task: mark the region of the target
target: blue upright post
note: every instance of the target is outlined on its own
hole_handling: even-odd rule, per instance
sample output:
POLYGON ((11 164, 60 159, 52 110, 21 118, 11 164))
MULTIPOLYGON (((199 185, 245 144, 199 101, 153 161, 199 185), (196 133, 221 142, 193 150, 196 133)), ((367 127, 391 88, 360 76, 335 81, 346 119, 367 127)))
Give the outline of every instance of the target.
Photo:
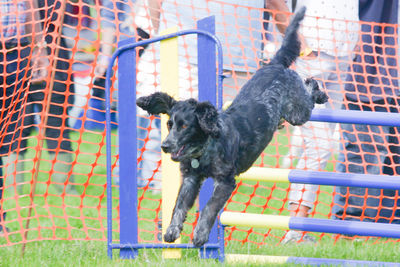
MULTIPOLYGON (((138 244, 138 228, 137 205, 137 163, 137 142, 136 119, 136 108, 133 106, 136 100, 136 53, 135 49, 125 50, 119 57, 118 66, 119 70, 131 70, 129 71, 118 71, 119 86, 118 95, 119 147, 120 181, 120 244, 138 244)), ((120 258, 135 258, 138 254, 138 250, 129 248, 120 248, 120 258)), ((118 43, 119 47, 136 42, 131 38, 118 43)))
MULTIPOLYGON (((202 35, 198 35, 198 95, 199 101, 209 101, 216 106, 217 91, 216 70, 216 50, 214 41, 207 36, 202 35)), ((213 182, 211 178, 208 178, 204 183, 200 192, 199 200, 200 210, 202 210, 206 204, 213 192, 213 182)), ((211 16, 198 21, 197 26, 198 29, 210 32, 211 34, 215 34, 215 17, 211 16)), ((200 258, 212 258, 219 259, 219 253, 217 248, 208 248, 206 243, 204 247, 200 251, 200 258)), ((215 222, 209 237, 209 243, 218 243, 218 231, 217 222, 215 222)))

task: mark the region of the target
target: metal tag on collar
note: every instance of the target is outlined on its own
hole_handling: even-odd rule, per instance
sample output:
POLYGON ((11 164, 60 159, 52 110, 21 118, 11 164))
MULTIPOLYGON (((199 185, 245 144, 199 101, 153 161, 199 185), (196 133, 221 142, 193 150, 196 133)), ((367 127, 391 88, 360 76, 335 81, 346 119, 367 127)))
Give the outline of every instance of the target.
POLYGON ((198 160, 196 159, 192 159, 191 162, 191 167, 195 169, 199 167, 199 165, 200 165, 198 160))

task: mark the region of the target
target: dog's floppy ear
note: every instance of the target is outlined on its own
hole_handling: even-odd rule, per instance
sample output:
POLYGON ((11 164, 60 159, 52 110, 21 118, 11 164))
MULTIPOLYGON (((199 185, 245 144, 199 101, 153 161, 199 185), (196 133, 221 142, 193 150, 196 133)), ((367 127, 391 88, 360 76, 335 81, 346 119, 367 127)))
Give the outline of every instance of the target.
POLYGON ((201 129, 207 134, 209 134, 213 137, 218 138, 220 134, 220 127, 218 123, 218 112, 216 108, 209 102, 202 102, 197 104, 195 112, 197 118, 201 129))
POLYGON ((156 115, 157 115, 161 113, 170 115, 169 114, 171 108, 175 105, 177 101, 172 98, 172 97, 165 93, 160 92, 156 92, 148 96, 141 97, 137 99, 136 103, 141 109, 146 110, 149 114, 156 115))

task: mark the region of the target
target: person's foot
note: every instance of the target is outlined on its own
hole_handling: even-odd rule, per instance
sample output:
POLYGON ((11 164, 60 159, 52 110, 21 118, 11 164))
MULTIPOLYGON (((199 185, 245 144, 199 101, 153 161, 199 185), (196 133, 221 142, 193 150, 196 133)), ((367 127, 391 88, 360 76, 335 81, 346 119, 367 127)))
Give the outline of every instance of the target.
POLYGON ((316 241, 314 237, 306 233, 297 231, 290 230, 286 235, 284 239, 281 242, 281 244, 286 245, 284 244, 298 243, 311 244, 316 243, 316 241))
POLYGON ((9 232, 9 229, 7 227, 0 225, 0 237, 5 235, 5 234, 9 232))

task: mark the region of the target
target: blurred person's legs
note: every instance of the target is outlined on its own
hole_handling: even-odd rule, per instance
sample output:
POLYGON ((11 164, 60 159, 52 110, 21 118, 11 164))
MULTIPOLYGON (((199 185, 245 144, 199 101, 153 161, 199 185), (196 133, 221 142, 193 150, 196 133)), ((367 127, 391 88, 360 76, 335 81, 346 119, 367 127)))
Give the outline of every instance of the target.
MULTIPOLYGON (((342 93, 343 83, 346 77, 346 72, 349 66, 347 57, 341 58, 337 58, 321 53, 318 59, 314 60, 301 60, 300 58, 296 64, 296 69, 303 78, 312 77, 319 81, 321 88, 327 92, 330 98, 328 103, 323 106, 319 106, 315 108, 328 108, 339 109, 342 102, 342 93)), ((332 123, 310 121, 299 127, 303 141, 303 150, 296 167, 298 169, 317 170, 321 170, 325 169, 327 162, 331 156, 334 146, 332 141, 336 125, 332 123)), ((315 199, 315 192, 318 186, 310 185, 292 184, 289 196, 290 209, 293 217, 299 205, 303 205, 298 216, 307 216, 308 212, 313 206, 315 199)))
POLYGON ((92 93, 92 97, 101 101, 104 103, 105 95, 105 76, 101 76, 103 77, 98 77, 94 80, 93 84, 92 93))
MULTIPOLYGON (((315 108, 331 108, 338 109, 342 102, 342 93, 343 83, 346 77, 346 72, 349 66, 347 57, 341 58, 336 58, 320 52, 319 58, 312 60, 306 60, 298 59, 296 65, 296 69, 303 78, 313 77, 318 81, 322 90, 326 91, 330 98, 328 103, 323 106, 319 106, 315 108)), ((300 132, 303 139, 303 148, 296 167, 298 169, 311 170, 315 171, 324 169, 335 148, 335 142, 332 142, 336 125, 334 123, 318 122, 310 121, 299 127, 300 132)), ((290 184, 289 203, 288 208, 291 216, 308 217, 310 210, 313 210, 318 185, 298 184, 290 184)), ((312 237, 295 231, 289 231, 282 242, 285 243, 296 241, 314 241, 312 237)))
MULTIPOLYGON (((399 147, 398 132, 394 127, 383 126, 343 124, 341 126, 344 142, 341 148, 336 169, 340 172, 366 174, 374 174, 399 175, 399 155, 400 151, 399 147)), ((400 223, 400 210, 396 207, 400 206, 398 191, 369 188, 347 187, 335 186, 334 205, 332 209, 333 219, 375 222, 400 223)), ((362 104, 353 102, 348 104, 348 109, 353 110, 371 111, 369 104, 362 104)), ((374 111, 388 112, 385 106, 385 100, 374 103, 382 106, 374 111)), ((389 104, 394 104, 394 101, 388 100, 389 104)))
MULTIPOLYGON (((69 173, 71 172, 73 158, 68 125, 68 119, 65 115, 68 109, 64 108, 65 102, 71 102, 72 98, 65 99, 69 95, 65 93, 67 89, 66 84, 55 82, 49 110, 49 114, 47 114, 47 123, 45 131, 45 139, 47 143, 50 161, 54 162, 52 175, 50 179, 58 184, 63 184, 67 182, 66 192, 73 194, 77 194, 75 187, 76 186, 69 184, 75 182, 72 173, 68 180, 69 173)), ((24 175, 25 150, 27 145, 27 139, 37 125, 35 121, 35 114, 34 110, 36 105, 38 114, 42 112, 42 104, 44 100, 44 95, 43 90, 47 87, 45 82, 37 84, 32 84, 30 89, 26 106, 26 116, 24 119, 24 126, 22 132, 22 139, 19 153, 11 153, 8 158, 8 164, 7 173, 14 176, 17 184, 17 192, 21 194, 23 189, 24 175)), ((56 188, 61 193, 64 189, 64 185, 57 185, 56 188)), ((55 80, 65 79, 57 72, 55 76, 55 80)), ((68 89, 73 92, 73 87, 68 89)))
POLYGON ((73 150, 71 145, 70 130, 68 124, 67 109, 63 107, 68 101, 65 96, 66 91, 61 89, 62 88, 56 81, 54 88, 58 87, 60 91, 53 91, 49 112, 47 115, 47 123, 45 133, 50 160, 54 161, 52 177, 50 177, 52 181, 66 185, 56 186, 59 192, 65 190, 65 191, 72 194, 78 194, 74 184, 74 175, 72 174, 73 150))
MULTIPOLYGON (((9 230, 5 227, 4 223, 6 219, 6 212, 3 211, 3 202, 4 184, 4 180, 1 166, 0 169, 0 236, 9 230)), ((0 166, 4 165, 3 164, 1 157, 0 158, 0 166)))
POLYGON ((22 194, 25 180, 24 171, 24 162, 25 160, 24 151, 19 151, 18 153, 14 152, 13 152, 8 156, 4 157, 5 167, 5 175, 7 183, 6 182, 7 186, 12 185, 15 180, 16 188, 16 194, 22 194))
MULTIPOLYGON (((69 162, 72 162, 71 146, 69 133, 67 112, 68 106, 74 102, 74 84, 65 82, 70 79, 68 72, 71 66, 69 62, 70 54, 64 39, 62 37, 58 56, 62 60, 57 60, 56 65, 56 72, 54 76, 54 84, 51 99, 51 103, 47 120, 45 136, 49 150, 50 159, 54 158, 55 150, 59 149, 57 160, 62 161, 55 164, 55 169, 60 170, 54 172, 51 179, 59 181, 66 180, 66 176, 69 172, 71 167, 69 162), (59 167, 60 164, 65 167, 59 167), (65 171, 65 174, 60 173, 65 171)), ((17 184, 17 192, 21 194, 24 180, 24 169, 25 153, 27 145, 27 138, 37 126, 35 122, 35 110, 39 115, 42 110, 42 104, 44 100, 44 90, 46 90, 46 82, 39 83, 31 83, 25 106, 25 114, 21 133, 22 137, 18 154, 12 152, 8 157, 8 167, 6 171, 8 175, 14 176, 17 184)), ((46 39, 47 43, 52 43, 52 36, 47 34, 46 39)), ((53 25, 49 27, 49 32, 55 31, 53 25)), ((48 48, 48 54, 51 55, 51 48, 48 48)), ((76 193, 75 188, 70 191, 76 193)), ((68 180, 73 181, 73 176, 68 180)))
MULTIPOLYGON (((379 23, 398 24, 398 2, 394 1, 389 3, 377 1, 360 1, 360 9, 359 16, 361 21, 376 23, 373 32, 368 24, 361 25, 361 31, 360 40, 364 41, 361 51, 355 55, 354 63, 346 87, 346 95, 348 106, 344 105, 342 109, 367 111, 398 112, 398 100, 394 101, 389 95, 393 94, 398 99, 398 73, 397 69, 398 57, 395 47, 397 35, 389 34, 383 39, 378 37, 374 33, 396 31, 390 27, 380 27, 379 23), (372 48, 375 52, 375 56, 366 55, 372 48), (385 49, 374 49, 377 47, 385 47, 385 49), (380 107, 372 110, 372 106, 380 107)), ((399 128, 383 126, 342 124, 343 143, 338 158, 337 171, 349 173, 399 175, 399 128)), ((386 222, 398 223, 400 214, 398 208, 400 203, 397 190, 388 190, 365 188, 343 187, 335 187, 334 204, 332 209, 333 219, 346 220, 386 222)))
POLYGON ((25 160, 25 154, 27 145, 27 141, 28 137, 35 128, 35 113, 34 115, 35 100, 31 97, 35 95, 28 92, 23 121, 23 128, 21 134, 20 150, 12 152, 7 156, 4 157, 5 167, 5 177, 7 177, 7 185, 13 184, 15 180, 16 186, 16 194, 22 194, 25 180, 24 173, 25 168, 24 164, 25 160))
MULTIPOLYGON (((102 77, 98 77, 94 80, 93 84, 92 93, 91 91, 92 100, 99 101, 100 101, 102 110, 105 111, 105 84, 106 78, 107 77, 103 76, 102 77)), ((111 110, 117 110, 117 101, 111 101, 110 106, 111 110)), ((116 81, 113 86, 114 88, 118 88, 118 81, 116 81)), ((115 96, 113 93, 112 97, 115 98, 115 96)))
POLYGON ((53 173, 51 177, 52 181, 61 185, 56 185, 57 192, 62 192, 64 191, 70 194, 77 195, 79 194, 76 189, 76 186, 72 183, 74 183, 74 176, 72 173, 72 168, 73 158, 72 153, 60 152, 59 153, 49 152, 50 161, 54 161, 53 169, 53 173))
POLYGON ((28 57, 30 56, 31 52, 28 41, 23 38, 19 41, 19 49, 11 48, 9 51, 7 47, 2 47, 3 49, 0 53, 0 67, 0 82, 4 87, 0 92, 0 99, 2 108, 0 118, 0 127, 2 130, 1 139, 2 137, 2 145, 0 148, 0 232, 4 233, 7 229, 4 224, 6 214, 3 206, 4 186, 3 165, 2 156, 7 155, 18 147, 18 140, 21 134, 22 124, 22 109, 29 79, 31 72, 27 67, 29 62, 28 57))
MULTIPOLYGON (((307 122, 306 124, 300 127, 301 135, 303 139, 304 149, 297 164, 296 168, 306 170, 319 170, 324 169, 331 154, 331 131, 326 123, 320 122, 307 122)), ((288 208, 291 216, 304 217, 308 217, 309 211, 313 208, 316 197, 316 192, 319 186, 310 184, 300 184, 290 183, 289 204, 288 208)), ((296 242, 301 241, 306 242, 314 242, 315 240, 312 236, 296 231, 291 230, 286 235, 282 243, 296 242)))

